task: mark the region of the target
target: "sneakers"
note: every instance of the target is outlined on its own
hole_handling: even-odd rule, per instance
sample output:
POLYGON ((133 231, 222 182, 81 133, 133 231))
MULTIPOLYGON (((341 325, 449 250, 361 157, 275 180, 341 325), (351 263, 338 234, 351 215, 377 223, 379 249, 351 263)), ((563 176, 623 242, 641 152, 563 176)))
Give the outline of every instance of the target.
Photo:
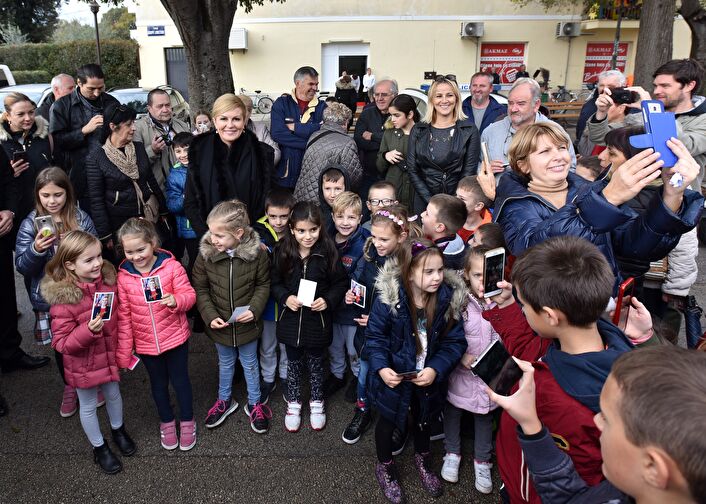
POLYGON ((358 398, 357 398, 358 381, 357 377, 353 377, 346 388, 344 398, 347 402, 352 403, 356 403, 358 398))
POLYGON ((441 440, 445 439, 445 435, 443 421, 443 414, 440 414, 437 418, 433 419, 430 423, 430 441, 434 441, 441 440))
POLYGON ((396 428, 394 428, 392 436, 392 452, 393 456, 397 456, 403 452, 408 438, 408 430, 402 431, 396 428))
POLYGON ((196 423, 194 419, 190 421, 181 421, 179 431, 179 449, 182 451, 187 451, 191 449, 195 446, 197 440, 196 429, 196 423))
POLYGON ((298 431, 300 427, 301 421, 301 411, 302 407, 301 403, 297 402, 291 402, 287 401, 287 410, 285 416, 285 426, 286 430, 293 433, 298 431))
POLYGON ((319 431, 325 428, 326 422, 326 416, 325 412, 324 401, 310 401, 309 405, 310 407, 310 425, 313 430, 319 431))
POLYGON ((492 474, 491 476, 492 463, 474 460, 475 482, 475 486, 478 491, 485 494, 490 494, 492 491, 492 474))
POLYGON ((160 431, 161 445, 164 449, 169 450, 175 449, 179 446, 179 442, 177 436, 176 427, 176 423, 173 419, 171 422, 165 423, 160 423, 160 431))
POLYGON ((227 401, 225 401, 218 399, 208 412, 205 421, 206 428, 214 428, 223 423, 230 414, 237 410, 239 404, 230 397, 227 401))
POLYGON ((384 495, 388 501, 394 504, 400 504, 405 502, 405 497, 398 479, 396 467, 393 461, 385 463, 376 462, 375 472, 376 478, 382 490, 384 495))
POLYGON ((461 456, 457 454, 451 453, 447 453, 444 457, 444 461, 441 472, 441 475, 444 480, 453 483, 458 483, 459 466, 461 461, 461 456))
POLYGON ((323 386, 324 388, 324 398, 328 399, 333 396, 336 392, 345 386, 345 380, 337 377, 331 373, 325 381, 323 386))
POLYGON ((75 414, 78 408, 78 399, 76 391, 74 387, 67 385, 65 385, 63 393, 62 401, 60 409, 60 413, 61 417, 66 418, 70 417, 75 414))
POLYGON ((276 381, 270 382, 263 381, 260 386, 261 394, 260 402, 264 405, 268 403, 270 395, 276 390, 276 381))
POLYGON ((97 395, 97 403, 96 408, 104 406, 106 402, 105 399, 104 395, 101 389, 102 388, 98 388, 97 395))
POLYGON ((256 403, 254 406, 246 405, 244 410, 246 414, 250 419, 251 430, 259 434, 263 434, 268 432, 270 423, 269 421, 272 417, 272 412, 269 407, 261 403, 256 403))
POLYGON ((430 454, 428 453, 421 454, 415 453, 414 457, 415 463, 421 479, 422 485, 426 492, 433 497, 440 497, 443 492, 443 488, 442 483, 438 476, 431 471, 430 467, 430 454))
POLYGON ((359 402, 356 406, 354 416, 347 428, 346 428, 342 434, 342 440, 346 443, 351 445, 357 443, 361 437, 363 433, 367 430, 371 423, 372 417, 371 409, 364 407, 364 404, 359 402))

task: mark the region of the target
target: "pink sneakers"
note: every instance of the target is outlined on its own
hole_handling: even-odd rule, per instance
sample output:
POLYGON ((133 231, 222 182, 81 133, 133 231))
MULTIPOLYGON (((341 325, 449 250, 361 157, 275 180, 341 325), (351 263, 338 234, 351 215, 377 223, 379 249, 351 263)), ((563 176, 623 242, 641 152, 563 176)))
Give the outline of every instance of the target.
POLYGON ((167 423, 160 423, 160 428, 161 444, 164 449, 171 450, 175 449, 179 444, 178 439, 177 441, 176 424, 174 420, 167 423))
POLYGON ((190 421, 181 421, 180 424, 179 443, 179 447, 181 451, 187 451, 191 449, 195 446, 197 438, 196 431, 196 423, 194 419, 190 421))
POLYGON ((70 417, 75 414, 78 408, 78 399, 77 394, 75 388, 68 385, 65 386, 63 393, 62 401, 60 409, 60 415, 65 418, 70 417))

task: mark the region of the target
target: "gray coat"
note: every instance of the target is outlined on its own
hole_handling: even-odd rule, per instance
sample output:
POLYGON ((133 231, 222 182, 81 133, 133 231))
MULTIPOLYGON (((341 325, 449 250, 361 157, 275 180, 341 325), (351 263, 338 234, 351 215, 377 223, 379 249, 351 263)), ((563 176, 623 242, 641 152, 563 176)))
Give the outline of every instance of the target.
POLYGON ((322 172, 328 167, 337 165, 345 169, 352 187, 347 187, 346 190, 356 190, 362 175, 362 168, 354 140, 343 131, 338 125, 323 124, 320 130, 314 133, 309 139, 303 160, 301 172, 294 191, 294 198, 298 201, 309 201, 317 204, 319 200, 319 180, 322 172))
MULTIPOLYGON (((143 143, 148 156, 150 165, 160 189, 164 192, 166 179, 172 167, 176 164, 177 160, 173 148, 168 146, 159 152, 154 152, 152 148, 152 140, 158 135, 164 134, 164 131, 159 128, 148 114, 135 122, 136 131, 134 140, 143 143)), ((170 120, 170 136, 173 138, 178 133, 184 132, 191 133, 191 128, 184 122, 174 117, 170 120)))

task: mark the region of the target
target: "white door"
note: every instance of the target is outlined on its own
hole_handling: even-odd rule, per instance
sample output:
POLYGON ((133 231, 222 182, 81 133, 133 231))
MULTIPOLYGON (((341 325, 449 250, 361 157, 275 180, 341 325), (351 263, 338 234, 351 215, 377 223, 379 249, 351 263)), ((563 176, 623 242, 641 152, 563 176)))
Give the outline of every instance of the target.
MULTIPOLYGON (((332 43, 322 44, 322 69, 319 86, 321 91, 335 92, 335 82, 340 76, 338 71, 339 65, 339 56, 369 56, 369 49, 370 47, 368 43, 356 43, 338 42, 332 43)), ((369 60, 367 65, 370 66, 369 60)))

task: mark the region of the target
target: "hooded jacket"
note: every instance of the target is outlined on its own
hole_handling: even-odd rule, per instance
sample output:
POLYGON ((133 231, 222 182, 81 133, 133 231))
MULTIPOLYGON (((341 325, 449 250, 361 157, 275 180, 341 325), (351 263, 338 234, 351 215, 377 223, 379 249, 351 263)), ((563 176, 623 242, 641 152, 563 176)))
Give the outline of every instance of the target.
MULTIPOLYGON (((502 309, 496 308, 482 313, 500 336, 509 353, 522 360, 533 361, 537 394, 536 403, 538 417, 547 428, 558 445, 568 453, 581 477, 591 486, 598 484, 604 477, 601 470, 602 460, 599 440, 600 432, 592 419, 600 409, 599 402, 600 393, 614 361, 623 353, 632 349, 632 345, 621 331, 611 323, 598 319, 598 330, 607 348, 603 351, 572 355, 561 351, 556 341, 541 338, 532 331, 518 304, 514 304, 502 309)), ((506 413, 502 413, 497 439, 497 455, 500 474, 513 503, 529 502, 536 504, 541 502, 533 487, 516 434, 517 423, 506 413)), ((513 394, 518 388, 517 384, 512 389, 513 394)))
MULTIPOLYGON (((484 113, 479 130, 479 134, 482 134, 484 130, 500 116, 507 114, 507 105, 503 105, 497 102, 497 101, 493 96, 489 96, 489 103, 484 113)), ((462 109, 465 115, 473 122, 474 117, 472 103, 472 96, 468 96, 462 103, 462 109)))
POLYGON ((436 240, 435 243, 442 251, 443 261, 444 267, 451 270, 460 271, 464 270, 464 261, 466 246, 466 244, 458 234, 455 234, 452 240, 444 238, 436 240))
POLYGON ((111 320, 105 321, 100 333, 93 333, 88 327, 92 312, 94 296, 95 292, 115 292, 116 273, 114 267, 105 260, 102 267, 102 277, 94 283, 76 283, 71 280, 55 281, 50 277, 45 277, 40 284, 41 294, 51 307, 52 348, 62 354, 65 380, 72 387, 85 389, 95 387, 104 383, 120 381, 116 356, 118 329, 118 318, 115 313, 119 308, 119 298, 114 297, 111 320))
POLYGON ((149 273, 139 273, 130 261, 124 260, 120 265, 118 273, 118 296, 121 301, 118 316, 119 323, 117 361, 120 368, 128 368, 133 350, 138 354, 149 355, 158 355, 182 345, 192 333, 185 313, 195 304, 196 294, 189 281, 185 270, 169 251, 158 249, 156 262, 149 273), (151 276, 159 276, 163 294, 173 294, 177 305, 172 309, 158 302, 148 303, 145 298, 142 279, 151 276))
POLYGON ((448 377, 459 361, 467 346, 460 317, 466 294, 462 281, 453 273, 445 275, 445 279, 437 292, 437 304, 431 330, 427 333, 428 343, 426 360, 424 366, 433 368, 438 373, 433 383, 427 387, 417 387, 407 380, 392 388, 388 387, 379 375, 380 369, 389 368, 398 373, 416 370, 417 352, 407 294, 401 284, 399 266, 394 262, 387 262, 378 276, 375 289, 380 293, 374 304, 368 320, 365 349, 370 368, 367 382, 368 396, 381 415, 404 431, 413 394, 417 394, 420 404, 419 424, 424 425, 438 416, 446 401, 448 377))
POLYGON ((166 205, 169 212, 175 215, 177 227, 177 234, 179 238, 188 239, 195 239, 197 236, 189 220, 184 213, 184 209, 185 189, 188 177, 188 167, 178 162, 172 168, 167 177, 165 188, 166 205))
MULTIPOLYGON (((336 242, 336 245, 341 263, 349 279, 353 277, 358 261, 362 258, 366 241, 371 233, 360 225, 344 242, 340 243, 336 242)), ((353 319, 359 316, 361 308, 353 304, 347 304, 343 300, 336 309, 334 313, 334 318, 333 322, 337 324, 352 326, 357 326, 357 324, 353 319)))
MULTIPOLYGON (((171 146, 167 146, 162 150, 156 153, 152 148, 152 142, 155 137, 167 134, 167 131, 162 124, 152 118, 151 114, 147 114, 139 119, 135 122, 136 131, 135 136, 135 140, 143 143, 148 157, 151 168, 160 189, 164 190, 166 180, 170 172, 171 167, 178 162, 174 150, 171 146)), ((168 133, 172 139, 177 134, 183 132, 191 133, 191 129, 188 124, 174 117, 169 122, 168 133)))
POLYGON ((294 92, 284 94, 275 100, 271 112, 271 131, 272 137, 279 145, 281 153, 281 158, 272 177, 272 182, 278 186, 292 188, 296 185, 300 172, 305 149, 310 136, 319 129, 323 120, 323 111, 326 107, 326 103, 315 97, 309 104, 302 116, 294 92), (294 131, 290 131, 286 124, 294 124, 294 131))
MULTIPOLYGON (((40 283, 44 275, 46 265, 53 256, 55 251, 53 246, 41 253, 37 252, 34 247, 34 243, 37 233, 35 224, 36 210, 32 210, 21 223, 17 235, 15 250, 15 266, 18 272, 30 280, 30 299, 33 309, 42 312, 49 312, 50 306, 41 295, 40 288, 40 283)), ((97 237, 97 232, 91 219, 87 213, 77 208, 76 213, 76 219, 79 229, 97 237)))
POLYGON ((211 233, 207 232, 201 240, 200 251, 193 268, 192 277, 197 296, 197 307, 205 323, 207 336, 216 343, 232 347, 237 347, 251 342, 259 338, 262 332, 261 317, 266 305, 270 292, 270 262, 267 253, 261 248, 259 235, 248 227, 240 242, 232 251, 232 257, 227 251, 219 252, 210 241, 211 233), (210 322, 217 318, 228 321, 236 307, 248 306, 254 317, 253 321, 242 323, 236 322, 223 329, 214 329, 210 327, 210 322))
MULTIPOLYGON (((372 236, 366 240, 363 248, 364 253, 358 261, 352 276, 353 279, 366 287, 366 293, 365 308, 359 309, 359 313, 369 315, 373 305, 378 296, 378 291, 375 287, 376 280, 381 270, 389 258, 388 256, 380 256, 372 242, 372 236)), ((359 356, 368 360, 363 354, 366 326, 358 326, 354 339, 354 345, 359 356)))

